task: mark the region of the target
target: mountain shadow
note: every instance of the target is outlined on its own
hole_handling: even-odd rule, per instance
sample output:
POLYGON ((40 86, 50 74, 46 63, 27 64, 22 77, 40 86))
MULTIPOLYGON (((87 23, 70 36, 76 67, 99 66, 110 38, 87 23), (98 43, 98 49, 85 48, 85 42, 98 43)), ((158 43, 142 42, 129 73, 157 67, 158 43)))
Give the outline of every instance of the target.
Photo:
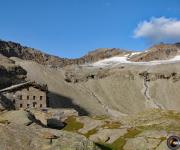
POLYGON ((52 108, 72 108, 76 110, 79 114, 79 115, 83 116, 81 115, 89 115, 88 111, 85 110, 85 109, 78 105, 73 103, 73 100, 71 98, 61 95, 58 94, 50 91, 48 93, 48 98, 47 105, 52 108))
POLYGON ((2 106, 3 107, 7 110, 15 110, 15 106, 11 100, 4 96, 5 95, 0 94, 0 103, 2 106))

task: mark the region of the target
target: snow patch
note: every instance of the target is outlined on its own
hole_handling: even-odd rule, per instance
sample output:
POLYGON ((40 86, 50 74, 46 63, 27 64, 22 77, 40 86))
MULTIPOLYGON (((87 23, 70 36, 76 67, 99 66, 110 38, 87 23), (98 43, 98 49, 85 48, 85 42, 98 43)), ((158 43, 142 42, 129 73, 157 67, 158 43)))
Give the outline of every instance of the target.
POLYGON ((137 55, 143 52, 134 52, 130 54, 129 57, 131 57, 135 55, 137 55))
MULTIPOLYGON (((126 55, 124 56, 118 56, 109 58, 102 60, 99 61, 92 64, 91 65, 95 67, 99 67, 100 65, 100 67, 113 65, 123 64, 127 64, 142 65, 155 65, 162 64, 173 63, 179 61, 180 61, 180 55, 178 55, 171 59, 167 60, 159 60, 155 61, 143 62, 133 62, 128 60, 129 57, 131 57, 126 55)), ((136 51, 136 53, 129 54, 132 56, 132 55, 136 55, 137 53, 136 51)), ((140 52, 138 52, 138 53, 142 53, 140 52)))

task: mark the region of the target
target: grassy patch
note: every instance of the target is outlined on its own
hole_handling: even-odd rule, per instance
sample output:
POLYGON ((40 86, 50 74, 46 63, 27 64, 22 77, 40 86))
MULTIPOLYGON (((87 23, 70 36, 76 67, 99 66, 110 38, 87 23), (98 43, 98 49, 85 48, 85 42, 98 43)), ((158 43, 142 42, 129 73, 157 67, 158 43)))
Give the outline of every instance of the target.
POLYGON ((133 128, 132 128, 130 129, 129 129, 127 133, 122 137, 121 137, 118 139, 113 143, 112 142, 111 148, 112 146, 113 150, 118 150, 123 149, 123 148, 126 143, 126 139, 129 138, 133 138, 140 133, 141 133, 141 131, 137 129, 133 128))
POLYGON ((152 124, 154 125, 141 126, 137 126, 137 128, 144 131, 145 130, 164 130, 168 132, 173 131, 179 131, 180 130, 180 126, 177 126, 173 124, 163 126, 165 125, 161 124, 163 125, 156 124, 152 124))
POLYGON ((83 128, 84 125, 81 123, 77 121, 75 117, 72 116, 65 120, 65 122, 67 125, 62 129, 68 131, 76 132, 80 129, 83 128))
POLYGON ((105 115, 100 115, 98 116, 92 116, 92 119, 101 120, 108 119, 109 117, 105 115))
POLYGON ((11 123, 7 120, 0 120, 0 124, 8 124, 11 123))
POLYGON ((117 122, 109 121, 105 121, 105 124, 101 127, 109 129, 116 129, 120 127, 121 125, 121 123, 117 122))
POLYGON ((92 135, 96 133, 97 131, 97 129, 95 128, 91 130, 85 134, 83 135, 86 136, 88 138, 92 135))
POLYGON ((165 117, 170 119, 179 120, 180 120, 180 113, 170 110, 170 112, 169 110, 166 114, 165 112, 165 117))
POLYGON ((114 142, 111 144, 104 144, 100 143, 99 145, 106 148, 107 149, 102 149, 105 150, 123 150, 123 148, 126 143, 127 138, 133 138, 140 133, 141 133, 141 131, 137 129, 133 128, 129 129, 127 133, 123 136, 119 138, 114 142))

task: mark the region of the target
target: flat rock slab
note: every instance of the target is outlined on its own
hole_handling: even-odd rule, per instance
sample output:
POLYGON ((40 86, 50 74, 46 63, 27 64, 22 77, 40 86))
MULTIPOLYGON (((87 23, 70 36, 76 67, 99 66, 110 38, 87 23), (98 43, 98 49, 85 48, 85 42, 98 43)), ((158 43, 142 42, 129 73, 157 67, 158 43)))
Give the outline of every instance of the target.
POLYGON ((122 148, 125 150, 152 150, 156 148, 161 141, 160 139, 148 139, 144 137, 135 137, 137 138, 128 139, 124 147, 122 148))
POLYGON ((168 150, 169 149, 167 145, 167 141, 165 139, 164 142, 163 140, 155 150, 168 150))
POLYGON ((151 138, 158 138, 167 137, 168 133, 166 131, 162 130, 163 131, 151 130, 147 130, 138 135, 140 137, 141 136, 151 138))
POLYGON ((77 117, 77 121, 83 123, 83 125, 84 125, 82 129, 79 130, 80 133, 85 134, 89 132, 89 131, 102 126, 104 123, 104 121, 100 120, 96 120, 89 117, 82 116, 84 117, 77 117))
POLYGON ((127 133, 127 129, 102 129, 97 132, 97 133, 90 136, 90 140, 94 141, 95 142, 103 142, 111 144, 112 143, 118 139, 120 137, 126 134, 127 133))

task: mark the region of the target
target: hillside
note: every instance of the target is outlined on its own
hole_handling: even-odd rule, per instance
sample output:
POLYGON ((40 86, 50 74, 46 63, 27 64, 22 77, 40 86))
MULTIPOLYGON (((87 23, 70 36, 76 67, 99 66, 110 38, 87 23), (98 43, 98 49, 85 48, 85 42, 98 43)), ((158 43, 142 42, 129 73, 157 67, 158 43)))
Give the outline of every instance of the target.
POLYGON ((180 75, 179 60, 171 61, 174 56, 178 57, 179 51, 178 44, 174 45, 156 45, 145 52, 134 52, 117 49, 99 49, 91 52, 79 59, 64 59, 45 54, 39 51, 30 48, 24 47, 18 44, 10 42, 2 42, 1 40, 0 53, 10 58, 10 61, 15 62, 17 66, 20 66, 27 71, 27 79, 47 84, 50 91, 49 95, 51 107, 67 107, 74 108, 82 114, 95 114, 102 115, 104 114, 116 117, 120 115, 125 115, 147 110, 150 108, 157 108, 175 110, 180 111, 179 106, 180 105, 179 100, 180 96, 178 90, 180 85, 179 83, 180 75), (156 63, 151 66, 151 61, 156 59, 156 63), (66 61, 73 65, 67 65, 66 61), (135 61, 143 61, 147 62, 132 62, 135 61), (49 65, 52 63, 55 68, 49 65), (142 56, 144 59, 139 60, 142 56), (76 65, 79 63, 83 65, 76 65), (163 61, 160 59, 166 59, 163 61))
POLYGON ((179 87, 180 71, 178 58, 179 50, 178 44, 171 45, 167 44, 156 45, 144 52, 135 52, 118 49, 99 49, 90 52, 81 58, 75 59, 65 59, 48 55, 34 49, 23 47, 19 44, 8 42, 1 42, 0 52, 27 71, 27 79, 33 80, 47 84, 50 91, 49 95, 51 107, 67 107, 74 108, 80 112, 80 114, 85 114, 108 115, 116 117, 120 115, 124 115, 141 112, 151 108, 155 108, 175 110, 179 111, 179 100, 180 96, 178 91, 179 87))
POLYGON ((3 139, 0 143, 0 147, 7 148, 7 145, 11 148, 15 147, 20 149, 26 147, 36 149, 58 149, 60 145, 64 149, 73 149, 75 145, 77 150, 83 149, 98 150, 132 150, 137 149, 162 150, 167 149, 166 141, 169 136, 173 134, 179 135, 180 131, 179 127, 180 99, 180 65, 179 44, 164 44, 156 45, 143 52, 126 51, 121 49, 97 49, 78 59, 66 59, 48 55, 34 49, 28 48, 12 42, 2 42, 0 47, 0 89, 27 80, 35 81, 48 85, 48 99, 50 108, 48 108, 49 113, 45 113, 40 110, 8 111, 4 111, 7 105, 0 101, 0 130, 7 139, 3 139), (42 124, 48 120, 48 118, 54 115, 66 125, 60 130, 48 129, 51 127, 46 125, 46 129, 42 124), (52 135, 56 137, 51 142, 49 138, 52 135), (66 111, 71 113, 63 119, 62 115, 67 115, 66 111), (18 140, 14 140, 11 135, 17 136, 18 140), (73 112, 80 115, 72 116, 73 112), (16 141, 9 144, 10 140, 16 141), (74 108, 72 110, 63 108, 74 108), (19 145, 19 141, 24 143, 19 145), (24 126, 24 122, 28 124, 24 126), (30 134, 29 129, 32 131, 30 134))

